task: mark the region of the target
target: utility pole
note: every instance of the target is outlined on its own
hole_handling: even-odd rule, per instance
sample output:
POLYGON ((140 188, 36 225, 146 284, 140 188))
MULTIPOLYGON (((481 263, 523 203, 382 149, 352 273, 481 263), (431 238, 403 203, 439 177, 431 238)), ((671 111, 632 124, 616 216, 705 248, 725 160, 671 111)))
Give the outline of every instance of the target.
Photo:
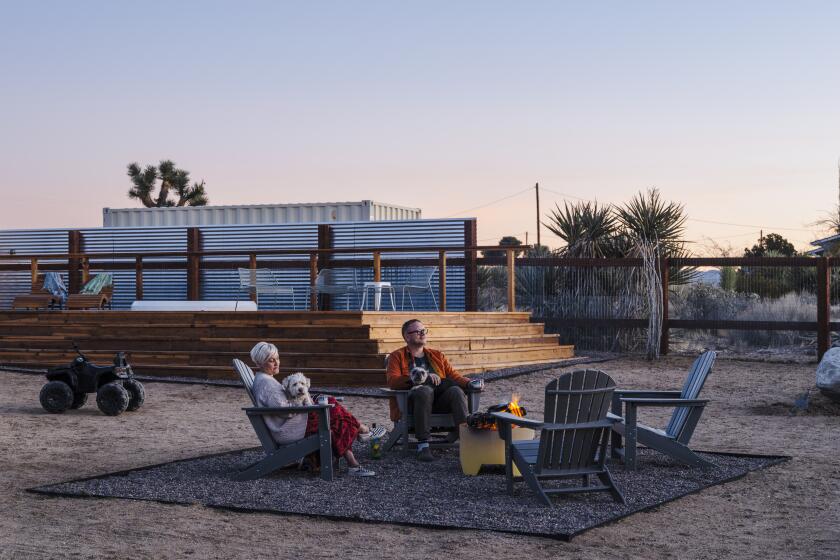
POLYGON ((536 237, 537 241, 536 242, 537 246, 539 246, 541 242, 540 237, 540 208, 539 187, 539 183, 536 183, 535 187, 536 197, 536 237))

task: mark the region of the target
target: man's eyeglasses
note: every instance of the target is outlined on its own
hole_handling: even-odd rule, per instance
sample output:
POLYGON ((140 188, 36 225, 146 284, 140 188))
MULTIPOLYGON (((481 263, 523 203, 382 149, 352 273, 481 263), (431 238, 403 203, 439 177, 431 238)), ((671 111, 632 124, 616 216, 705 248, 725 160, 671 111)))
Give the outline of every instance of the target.
POLYGON ((430 333, 429 329, 421 329, 419 330, 407 331, 406 335, 407 334, 411 335, 413 334, 426 335, 430 333))

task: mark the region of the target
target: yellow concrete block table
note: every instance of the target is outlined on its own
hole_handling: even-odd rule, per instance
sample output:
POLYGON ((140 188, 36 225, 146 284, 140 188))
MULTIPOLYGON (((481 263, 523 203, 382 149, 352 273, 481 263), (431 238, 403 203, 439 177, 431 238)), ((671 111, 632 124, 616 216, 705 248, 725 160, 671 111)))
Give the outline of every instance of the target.
MULTIPOLYGON (((463 423, 460 427, 460 461, 464 474, 473 476, 478 474, 482 465, 504 465, 504 443, 496 430, 472 428, 463 423)), ((512 440, 534 440, 535 431, 531 429, 513 426, 512 431, 512 440)), ((514 476, 520 476, 518 469, 513 465, 514 476)))

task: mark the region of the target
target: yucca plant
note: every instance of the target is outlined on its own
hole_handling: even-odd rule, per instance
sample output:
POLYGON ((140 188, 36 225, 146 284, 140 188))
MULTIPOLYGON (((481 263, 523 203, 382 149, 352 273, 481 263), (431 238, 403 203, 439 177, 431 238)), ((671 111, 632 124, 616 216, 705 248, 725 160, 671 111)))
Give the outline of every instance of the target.
POLYGON ((563 256, 585 258, 620 257, 617 244, 615 238, 618 234, 618 224, 611 205, 600 205, 596 202, 586 202, 571 204, 565 201, 563 210, 556 204, 549 217, 549 221, 542 224, 567 244, 559 253, 563 256))
MULTIPOLYGON (((657 188, 651 188, 645 193, 639 193, 622 207, 617 207, 615 211, 624 234, 633 241, 625 257, 640 257, 637 247, 656 246, 655 257, 685 258, 690 256, 683 239, 686 218, 683 205, 673 202, 664 202, 657 188)), ((696 274, 696 267, 670 267, 669 272, 669 282, 674 285, 687 284, 696 274)))

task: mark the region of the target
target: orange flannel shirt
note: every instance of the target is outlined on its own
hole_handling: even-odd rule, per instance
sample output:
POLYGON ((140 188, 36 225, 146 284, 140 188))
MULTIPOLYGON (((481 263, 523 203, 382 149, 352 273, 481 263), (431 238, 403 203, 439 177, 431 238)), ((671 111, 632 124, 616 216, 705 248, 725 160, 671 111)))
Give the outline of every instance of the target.
MULTIPOLYGON (((386 377, 389 389, 404 390, 411 387, 409 376, 411 361, 411 355, 408 347, 404 346, 389 355, 386 377)), ((424 352, 435 371, 441 378, 449 378, 464 390, 467 386, 470 380, 456 372, 442 352, 425 347, 424 352)), ((395 398, 390 398, 390 415, 392 420, 396 422, 400 417, 400 412, 395 398)))

